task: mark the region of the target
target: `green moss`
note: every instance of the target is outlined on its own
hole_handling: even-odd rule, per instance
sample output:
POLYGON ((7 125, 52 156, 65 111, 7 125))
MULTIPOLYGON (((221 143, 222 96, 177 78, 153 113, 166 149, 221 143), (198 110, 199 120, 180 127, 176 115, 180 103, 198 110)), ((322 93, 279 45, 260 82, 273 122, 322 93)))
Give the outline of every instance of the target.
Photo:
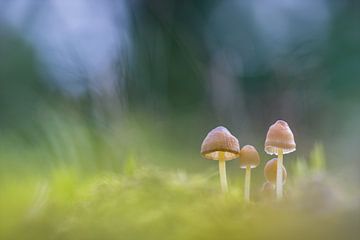
MULTIPOLYGON (((270 199, 260 198, 254 203, 247 205, 242 202, 241 190, 240 186, 232 186, 230 193, 225 196, 220 192, 216 177, 210 180, 201 175, 189 175, 184 172, 168 172, 150 168, 138 168, 130 175, 105 174, 82 178, 76 172, 69 169, 60 169, 52 173, 52 177, 45 179, 29 179, 25 182, 8 181, 5 191, 2 185, 0 239, 33 239, 195 239, 261 239, 265 238, 274 239, 277 235, 283 238, 304 239, 299 236, 309 239, 330 239, 340 235, 352 237, 357 234, 356 223, 348 220, 348 205, 336 198, 336 189, 331 188, 327 177, 305 181, 300 184, 294 184, 288 192, 287 199, 281 204, 270 199), (303 190, 315 185, 317 189, 303 190), (328 206, 320 205, 325 199, 328 206), (303 196, 311 196, 311 200, 303 196), (321 203, 312 205, 316 201, 321 203)), ((352 211, 359 211, 355 207, 352 211)))

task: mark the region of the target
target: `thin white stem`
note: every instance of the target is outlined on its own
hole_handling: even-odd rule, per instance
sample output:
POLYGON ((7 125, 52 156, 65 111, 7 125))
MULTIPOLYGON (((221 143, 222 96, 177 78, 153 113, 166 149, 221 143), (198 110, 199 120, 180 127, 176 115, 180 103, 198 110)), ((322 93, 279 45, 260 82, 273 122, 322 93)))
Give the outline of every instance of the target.
POLYGON ((276 192, 277 200, 281 200, 283 197, 283 161, 283 150, 279 148, 278 147, 278 152, 277 169, 276 187, 276 192))
POLYGON ((224 154, 225 153, 221 152, 219 154, 219 167, 220 179, 221 189, 223 193, 224 193, 228 192, 228 188, 226 172, 226 164, 224 158, 225 160, 224 154))
POLYGON ((244 194, 244 198, 245 202, 250 202, 250 190, 251 174, 251 168, 249 165, 247 166, 246 167, 245 179, 244 194))

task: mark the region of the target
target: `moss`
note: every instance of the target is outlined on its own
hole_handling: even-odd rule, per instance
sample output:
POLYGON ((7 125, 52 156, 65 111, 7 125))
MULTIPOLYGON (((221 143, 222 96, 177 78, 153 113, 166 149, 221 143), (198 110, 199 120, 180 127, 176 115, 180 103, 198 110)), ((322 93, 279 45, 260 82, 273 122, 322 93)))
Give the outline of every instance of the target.
MULTIPOLYGON (((9 203, 13 205, 5 212, 1 211, 1 219, 11 219, 11 228, 7 221, 1 221, 1 234, 2 239, 36 239, 194 239, 259 239, 280 237, 285 238, 298 239, 331 239, 341 235, 352 237, 358 233, 356 222, 348 220, 348 205, 336 199, 328 199, 336 192, 328 186, 328 177, 317 178, 310 183, 304 181, 292 187, 287 199, 281 204, 267 200, 247 205, 243 205, 240 186, 233 186, 227 196, 220 193, 216 179, 210 181, 201 175, 188 175, 183 172, 168 172, 150 168, 138 168, 130 175, 104 174, 80 179, 75 171, 60 169, 52 173, 53 177, 48 179, 27 179, 27 184, 8 182, 8 191, 1 202, 3 211, 9 203), (315 204, 324 200, 331 201, 332 207, 315 204), (304 194, 307 184, 313 186, 310 194, 304 194), (29 186, 24 190, 18 186, 29 186), (310 202, 316 210, 309 208, 310 202), (309 195, 312 199, 304 198, 309 195)), ((355 207, 353 211, 359 211, 355 207)))

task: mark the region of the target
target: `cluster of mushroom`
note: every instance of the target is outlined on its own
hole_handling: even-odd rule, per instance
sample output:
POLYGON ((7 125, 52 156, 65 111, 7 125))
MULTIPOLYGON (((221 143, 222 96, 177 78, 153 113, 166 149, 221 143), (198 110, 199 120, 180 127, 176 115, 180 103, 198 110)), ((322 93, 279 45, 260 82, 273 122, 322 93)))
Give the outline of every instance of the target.
MULTIPOLYGON (((245 169, 244 196, 246 202, 250 202, 250 191, 251 169, 257 167, 260 163, 260 157, 255 147, 250 145, 247 145, 240 149, 240 145, 238 139, 229 132, 229 130, 224 127, 217 127, 209 132, 203 142, 201 148, 201 154, 204 158, 212 160, 218 160, 219 164, 220 182, 221 188, 223 192, 228 192, 228 187, 226 173, 226 161, 238 158, 240 159, 240 168, 245 169)), ((275 154, 277 157, 267 162, 265 166, 264 174, 267 181, 264 187, 272 189, 275 187, 277 199, 282 199, 283 195, 283 185, 286 181, 287 173, 283 163, 283 155, 290 153, 296 150, 296 146, 293 134, 287 123, 283 120, 279 120, 269 127, 265 142, 265 152, 271 155, 275 154)))

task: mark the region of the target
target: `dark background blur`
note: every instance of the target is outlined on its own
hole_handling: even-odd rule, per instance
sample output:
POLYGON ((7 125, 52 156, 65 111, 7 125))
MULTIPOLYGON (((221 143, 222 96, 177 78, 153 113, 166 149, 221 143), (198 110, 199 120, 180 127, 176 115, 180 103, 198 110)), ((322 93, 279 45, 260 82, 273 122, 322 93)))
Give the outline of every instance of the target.
MULTIPOLYGON (((269 125, 278 119, 285 119, 293 130, 298 142, 297 156, 307 156, 316 141, 323 142, 331 166, 359 164, 360 148, 360 79, 360 1, 332 0, 251 0, 238 1, 142 0, 124 1, 106 0, 102 1, 90 0, 0 0, 0 132, 2 136, 2 148, 15 147, 14 143, 33 147, 44 138, 40 133, 43 125, 50 124, 65 116, 79 115, 85 126, 99 132, 112 130, 117 122, 131 122, 139 135, 149 132, 161 140, 155 141, 147 139, 143 142, 149 149, 171 147, 173 151, 188 153, 174 159, 171 152, 162 157, 167 164, 178 166, 176 161, 199 161, 199 145, 206 132, 217 125, 226 125, 240 140, 241 145, 254 144, 262 151, 265 134, 269 125), (59 117, 49 118, 47 114, 55 112, 59 117)), ((144 146, 134 146, 130 152, 140 155, 144 146)), ((125 143, 133 132, 118 135, 125 143)), ((82 141, 73 140, 72 147, 82 141)), ((143 159, 154 157, 146 155, 143 159)))

